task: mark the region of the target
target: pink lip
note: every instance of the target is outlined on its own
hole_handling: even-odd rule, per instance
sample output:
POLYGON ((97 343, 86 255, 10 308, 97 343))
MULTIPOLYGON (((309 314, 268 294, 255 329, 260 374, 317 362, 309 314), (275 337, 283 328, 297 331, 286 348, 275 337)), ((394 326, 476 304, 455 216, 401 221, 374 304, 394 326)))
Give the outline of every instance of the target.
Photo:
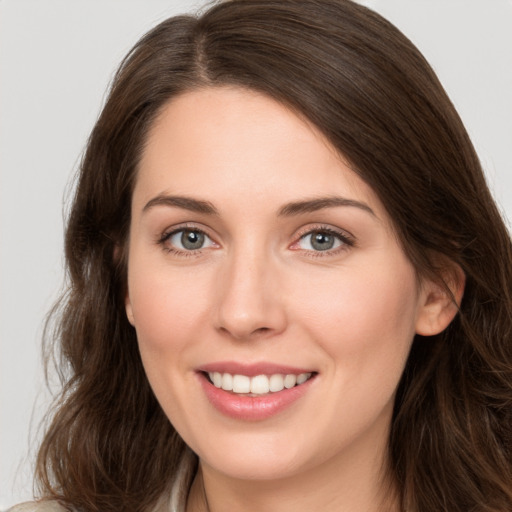
POLYGON ((210 372, 229 373, 233 375, 238 374, 245 375, 251 377, 259 375, 288 374, 294 374, 298 375, 302 373, 313 373, 315 370, 294 367, 265 362, 247 364, 231 361, 222 361, 203 365, 197 368, 197 371, 209 373, 210 372))
POLYGON ((197 374, 206 396, 212 405, 222 414, 235 419, 249 421, 260 421, 271 417, 285 410, 307 393, 310 388, 315 376, 299 386, 277 392, 259 396, 240 395, 217 388, 210 381, 206 375, 207 372, 215 372, 247 375, 248 376, 280 374, 294 374, 307 373, 308 370, 266 363, 262 363, 247 365, 231 362, 222 362, 209 364, 199 367, 197 374))

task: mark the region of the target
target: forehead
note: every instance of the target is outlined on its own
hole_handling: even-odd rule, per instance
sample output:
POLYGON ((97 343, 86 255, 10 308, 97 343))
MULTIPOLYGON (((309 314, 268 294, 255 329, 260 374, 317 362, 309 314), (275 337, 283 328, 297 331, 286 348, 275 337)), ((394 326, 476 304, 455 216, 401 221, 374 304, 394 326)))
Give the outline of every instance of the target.
POLYGON ((382 205, 370 187, 356 174, 315 126, 272 98, 254 91, 231 87, 219 87, 195 90, 178 96, 165 105, 149 132, 139 167, 133 202, 143 202, 158 194, 176 194, 199 197, 212 202, 238 201, 247 208, 256 200, 264 198, 267 204, 275 202, 276 206, 303 197, 338 195, 372 203, 372 208, 382 213, 382 205))

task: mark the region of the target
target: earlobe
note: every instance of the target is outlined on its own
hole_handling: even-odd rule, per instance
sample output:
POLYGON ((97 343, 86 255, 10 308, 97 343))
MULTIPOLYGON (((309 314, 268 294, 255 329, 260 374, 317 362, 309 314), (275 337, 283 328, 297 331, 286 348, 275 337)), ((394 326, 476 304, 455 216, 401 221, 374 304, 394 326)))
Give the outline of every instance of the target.
POLYGON ((446 273, 444 284, 430 280, 423 283, 422 294, 423 297, 420 303, 420 308, 416 322, 416 334, 424 336, 432 336, 438 334, 447 328, 458 312, 462 300, 465 283, 465 275, 458 265, 453 265, 449 273, 449 277, 446 273))

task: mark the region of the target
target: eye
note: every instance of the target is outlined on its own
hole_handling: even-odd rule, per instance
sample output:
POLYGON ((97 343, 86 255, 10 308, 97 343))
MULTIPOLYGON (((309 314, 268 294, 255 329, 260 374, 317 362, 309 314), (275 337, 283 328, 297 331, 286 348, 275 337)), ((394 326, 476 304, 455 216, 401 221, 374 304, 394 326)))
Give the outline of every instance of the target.
POLYGON ((179 229, 165 235, 162 239, 162 243, 171 247, 168 249, 172 250, 185 252, 190 251, 194 251, 214 246, 215 245, 211 238, 202 231, 197 229, 179 229))
POLYGON ((326 252, 334 253, 345 248, 353 246, 355 241, 347 234, 343 234, 330 228, 318 228, 316 229, 311 229, 300 237, 298 241, 292 245, 291 249, 298 249, 317 253, 326 252))
POLYGON ((340 246, 341 242, 338 237, 330 233, 323 231, 315 231, 301 237, 299 244, 301 248, 306 250, 323 251, 331 250, 340 246))

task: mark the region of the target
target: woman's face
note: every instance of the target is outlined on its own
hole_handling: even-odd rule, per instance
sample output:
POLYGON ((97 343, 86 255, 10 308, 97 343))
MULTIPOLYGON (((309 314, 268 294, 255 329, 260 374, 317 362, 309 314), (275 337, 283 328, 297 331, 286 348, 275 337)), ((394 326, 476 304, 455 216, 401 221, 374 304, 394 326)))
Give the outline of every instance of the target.
POLYGON ((175 428, 208 468, 236 478, 272 479, 357 460, 359 465, 374 464, 386 446, 395 392, 414 336, 428 306, 427 291, 418 284, 414 269, 395 238, 391 223, 377 196, 341 159, 318 130, 269 97, 245 90, 225 87, 198 90, 178 96, 166 106, 150 132, 134 190, 129 245, 127 315, 136 330, 143 363, 155 395, 175 428))

